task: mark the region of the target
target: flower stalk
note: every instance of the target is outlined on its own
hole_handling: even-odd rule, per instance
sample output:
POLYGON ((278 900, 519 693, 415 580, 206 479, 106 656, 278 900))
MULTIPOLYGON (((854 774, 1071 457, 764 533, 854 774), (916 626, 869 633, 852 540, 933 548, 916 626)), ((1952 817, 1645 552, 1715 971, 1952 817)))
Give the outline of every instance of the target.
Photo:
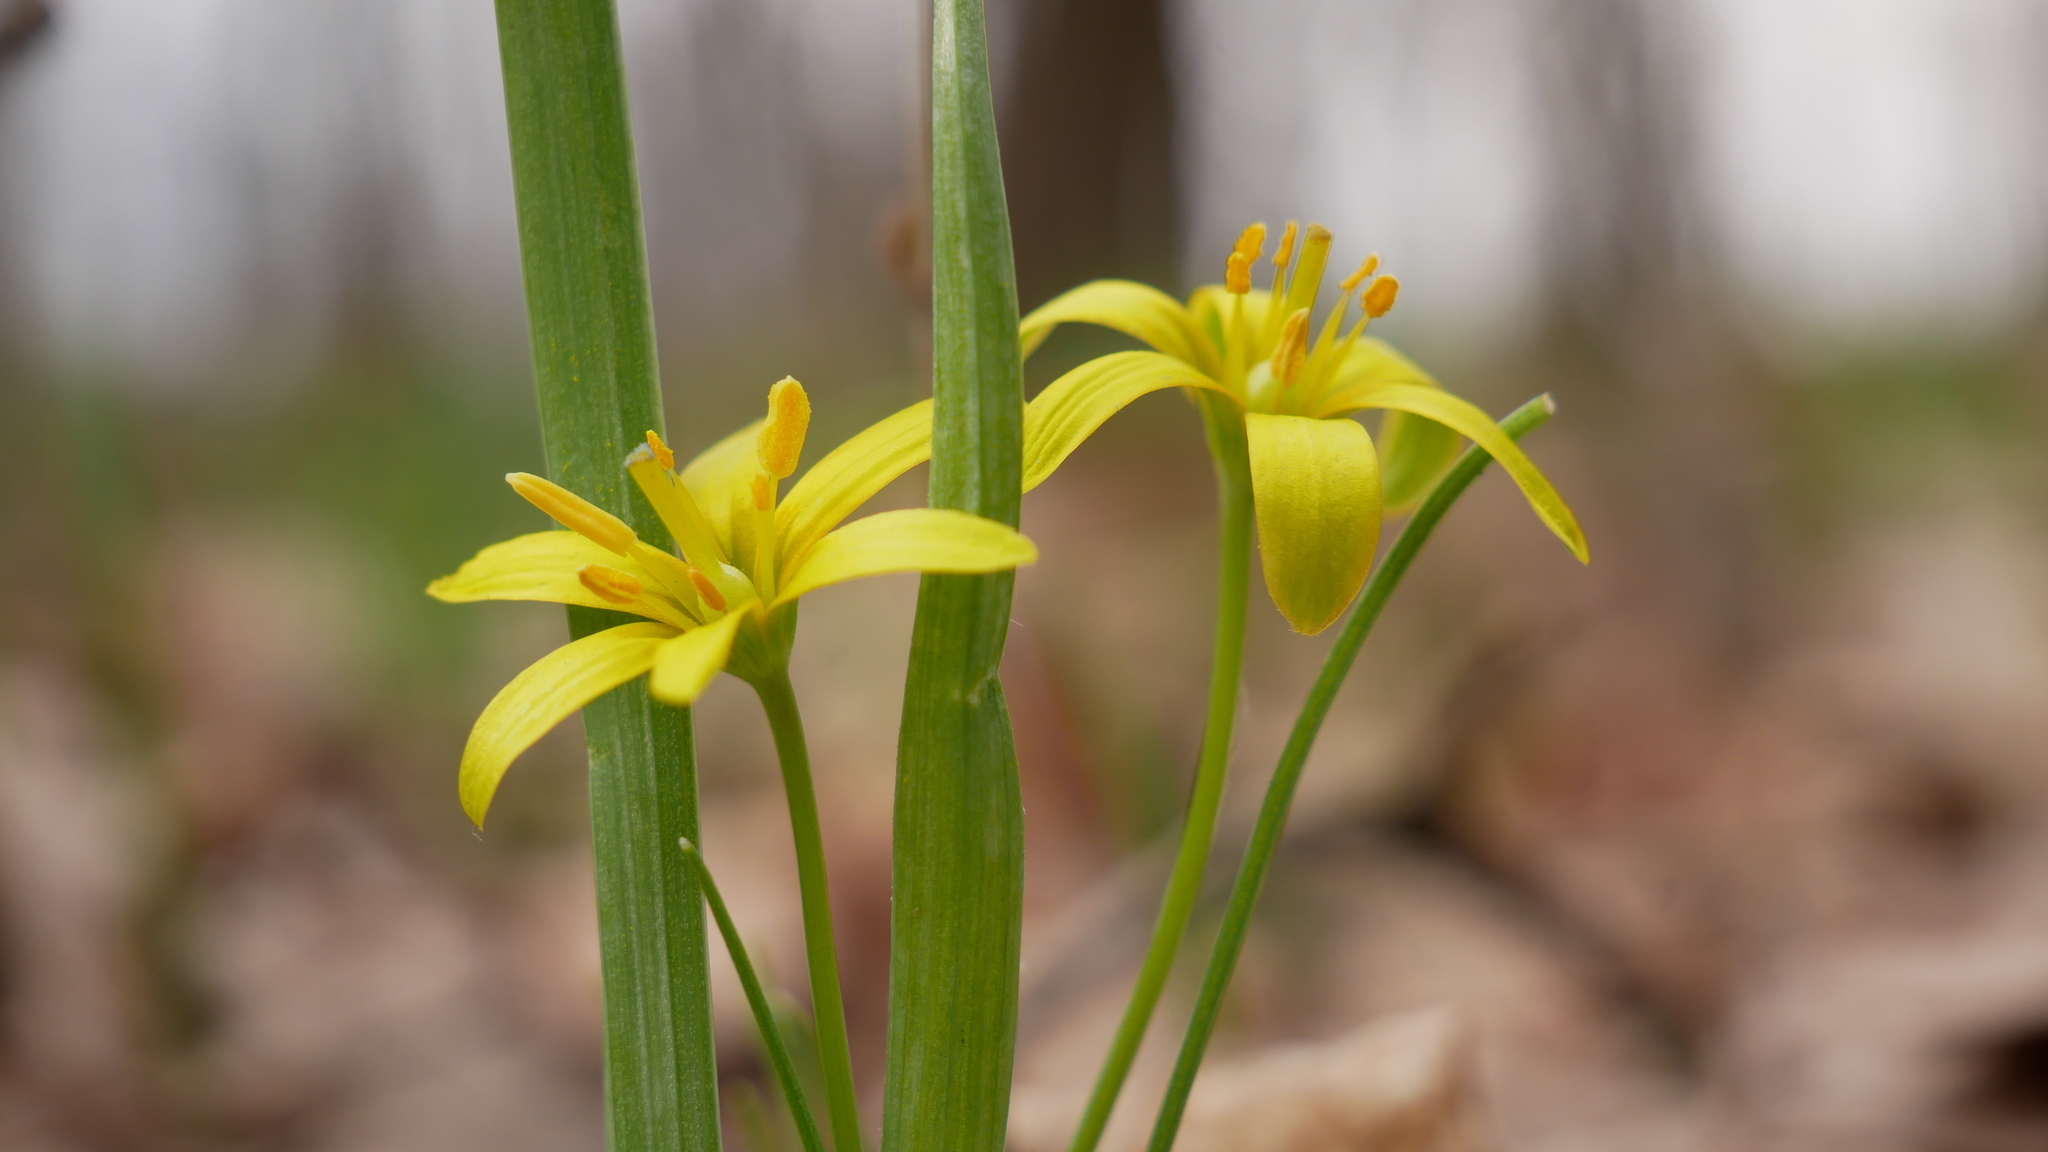
MULTIPOLYGON (((1250 920, 1280 840, 1303 769, 1321 727, 1358 654, 1389 598, 1444 515, 1493 459, 1485 449, 1476 446, 1467 450, 1442 478, 1412 516, 1368 582, 1303 705, 1270 782, 1231 891, 1223 920, 1210 955, 1196 1003, 1147 1151, 1170 1152, 1249 929, 1250 920)), ((1555 409, 1547 394, 1528 402, 1500 422, 1500 430, 1515 441, 1547 422, 1555 409)))
POLYGON ((1071 1144, 1072 1152, 1091 1152, 1100 1141, 1171 972, 1198 899, 1221 808, 1240 685, 1248 603, 1253 514, 1252 490, 1241 430, 1226 421, 1210 421, 1209 432, 1218 492, 1219 540, 1217 605, 1206 719, 1194 786, 1175 859, 1152 935, 1134 987, 1071 1144))
POLYGON ((837 1152, 860 1152, 863 1147, 839 974, 820 820, 802 722, 788 672, 784 669, 752 681, 774 737, 787 795, 798 866, 800 901, 816 1031, 834 1146, 837 1152))
MULTIPOLYGON (((685 837, 678 842, 686 861, 703 889, 714 920, 724 940, 795 1127, 805 1152, 825 1152, 823 1141, 806 1098, 794 1062, 770 1004, 718 888, 696 846, 685 837)), ((766 1131, 765 1116, 758 1116, 757 1130, 766 1131)))

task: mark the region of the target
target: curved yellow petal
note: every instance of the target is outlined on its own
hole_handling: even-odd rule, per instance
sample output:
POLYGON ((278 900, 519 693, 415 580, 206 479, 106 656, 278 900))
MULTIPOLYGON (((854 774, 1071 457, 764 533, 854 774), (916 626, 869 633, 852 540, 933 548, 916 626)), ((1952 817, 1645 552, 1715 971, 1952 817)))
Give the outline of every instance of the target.
POLYGON ((757 420, 724 438, 691 460, 679 476, 732 559, 739 555, 732 551, 734 510, 737 501, 750 509, 753 478, 759 470, 757 445, 760 428, 765 421, 757 420))
POLYGON ((1037 561, 1036 545, 1016 530, 991 520, 960 511, 927 508, 883 512, 861 519, 823 536, 784 580, 775 602, 779 607, 817 588, 867 576, 909 571, 975 574, 1007 570, 1037 561))
POLYGON ((679 706, 691 704, 727 664, 738 627, 750 615, 746 610, 733 612, 711 623, 684 633, 661 644, 654 656, 649 691, 660 702, 679 706))
MULTIPOLYGON (((1241 296, 1229 293, 1222 285, 1211 284, 1196 288, 1190 295, 1188 311, 1198 329, 1203 332, 1215 348, 1222 349, 1229 327, 1229 312, 1239 307, 1243 309, 1247 332, 1255 335, 1263 332, 1267 315, 1272 306, 1271 292, 1256 288, 1241 296)), ((1249 347, 1246 351, 1247 362, 1252 362, 1271 352, 1269 348, 1249 347)))
POLYGON ((930 457, 932 401, 926 399, 887 417, 845 441, 812 466, 791 488, 777 507, 777 526, 780 539, 778 562, 786 571, 810 546, 897 477, 930 457))
POLYGON ((485 548, 454 573, 428 585, 428 594, 445 602, 456 603, 489 600, 533 600, 628 611, 683 628, 693 623, 654 591, 658 581, 638 565, 573 532, 551 530, 518 537, 485 548), (600 597, 580 580, 577 571, 587 565, 600 565, 624 571, 642 583, 643 591, 625 604, 600 597))
POLYGON ((509 765, 551 728, 601 695, 649 671, 658 648, 679 630, 659 623, 638 622, 609 629, 559 647, 516 676, 484 709, 473 729, 463 753, 459 776, 459 793, 464 810, 480 828, 493 796, 509 765))
POLYGON ((1376 455, 1366 429, 1351 419, 1319 420, 1305 417, 1252 413, 1245 420, 1261 561, 1268 590, 1279 610, 1297 632, 1315 635, 1339 618, 1365 582, 1376 550, 1381 518, 1380 484, 1376 455))
MULTIPOLYGON (((1388 511, 1405 511, 1420 502, 1459 455, 1460 437, 1445 426, 1406 412, 1389 411, 1384 418, 1377 441, 1382 470, 1383 498, 1388 511)), ((1377 338, 1365 337, 1352 342, 1324 388, 1326 395, 1314 408, 1316 415, 1333 416, 1356 410, 1355 400, 1378 388, 1397 383, 1439 388, 1438 382, 1406 356, 1377 338)))
POLYGON ((1421 502, 1458 457, 1462 441, 1458 434, 1442 424, 1402 411, 1388 411, 1381 425, 1378 445, 1382 461, 1383 498, 1388 512, 1405 512, 1421 502))
POLYGON ((1060 323, 1092 323, 1122 332, 1212 375, 1218 370, 1217 352, 1181 302, 1151 286, 1127 280, 1099 280, 1074 288, 1034 310, 1019 324, 1023 355, 1028 356, 1060 323))
POLYGON ((1186 387, 1226 392, 1216 381, 1171 356, 1153 352, 1124 352, 1093 359, 1056 380, 1027 405, 1024 418, 1023 489, 1028 492, 1049 477, 1071 452, 1111 416, 1140 397, 1165 388, 1186 387))
POLYGON ((1546 477, 1523 452, 1482 410, 1445 390, 1406 384, 1392 384, 1353 395, 1351 408, 1377 408, 1410 413, 1439 423, 1472 440, 1494 458, 1517 484, 1538 516, 1567 546, 1582 563, 1589 562, 1588 544, 1574 514, 1546 477))

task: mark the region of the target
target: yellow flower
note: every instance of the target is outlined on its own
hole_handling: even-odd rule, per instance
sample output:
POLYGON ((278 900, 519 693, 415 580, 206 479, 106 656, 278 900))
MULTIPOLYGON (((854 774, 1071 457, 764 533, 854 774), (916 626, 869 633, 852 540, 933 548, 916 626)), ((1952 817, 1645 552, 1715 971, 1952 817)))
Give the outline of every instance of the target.
POLYGON ((1460 435, 1478 443, 1510 473, 1540 518, 1585 562, 1586 542, 1570 510, 1541 472, 1483 411, 1446 391, 1399 352, 1363 333, 1370 321, 1392 308, 1400 285, 1392 276, 1377 276, 1378 257, 1370 257, 1340 287, 1340 297, 1317 328, 1312 320, 1332 238, 1327 229, 1311 224, 1296 256, 1297 225, 1289 222, 1275 254, 1271 292, 1251 288, 1251 267, 1264 249, 1265 225, 1247 227, 1227 259, 1224 284, 1196 288, 1185 305, 1155 288, 1129 281, 1101 280, 1070 290, 1025 317, 1020 329, 1027 356, 1062 322, 1091 322, 1134 336, 1155 351, 1117 353, 1091 361, 1050 385, 1026 409, 1026 488, 1046 476, 1108 417, 1142 395, 1173 386, 1216 398, 1202 405, 1210 420, 1242 421, 1265 579, 1275 604, 1297 631, 1313 635, 1335 621, 1365 583, 1376 549, 1383 504, 1399 509, 1418 501, 1456 453, 1460 435), (1384 477, 1371 437, 1351 415, 1364 408, 1389 411, 1380 435, 1389 460, 1384 477), (1345 329, 1354 291, 1361 315, 1345 329))
POLYGON ((570 530, 528 534, 485 549, 455 573, 434 582, 427 591, 441 601, 539 600, 627 611, 645 618, 572 641, 539 660, 500 691, 477 721, 463 754, 459 788, 464 809, 479 826, 499 782, 514 759, 559 722, 604 693, 651 671, 649 690, 658 700, 679 705, 692 702, 722 668, 750 681, 775 674, 787 665, 798 596, 831 584, 889 572, 987 573, 1030 564, 1038 558, 1034 544, 1006 525, 955 510, 915 509, 879 513, 835 529, 841 521, 929 452, 930 404, 924 401, 871 426, 818 461, 778 502, 778 483, 794 473, 809 419, 809 402, 797 381, 785 378, 769 391, 769 417, 726 438, 675 473, 673 456, 653 431, 624 463, 680 547, 681 556, 642 542, 625 522, 544 478, 518 472, 506 477, 515 490, 570 530))

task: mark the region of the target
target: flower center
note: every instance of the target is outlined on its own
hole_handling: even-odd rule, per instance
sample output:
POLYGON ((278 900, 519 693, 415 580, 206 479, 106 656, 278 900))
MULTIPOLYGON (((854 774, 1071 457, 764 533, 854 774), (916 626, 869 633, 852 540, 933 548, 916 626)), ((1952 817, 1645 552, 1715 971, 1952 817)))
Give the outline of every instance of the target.
POLYGON ((1249 411, 1313 416, 1319 403, 1341 379, 1344 363, 1369 323, 1392 309, 1400 285, 1392 276, 1377 276, 1379 256, 1367 256, 1356 272, 1341 282, 1338 300, 1313 339, 1309 332, 1333 238, 1327 228, 1311 223, 1304 233, 1295 221, 1288 222, 1274 255, 1272 286, 1263 301, 1246 302, 1251 293, 1251 267, 1264 248, 1265 225, 1254 223, 1242 232, 1226 261, 1225 290, 1236 298, 1225 321, 1224 385, 1237 394, 1249 411), (1358 301, 1361 315, 1346 333, 1343 326, 1354 294, 1363 285, 1358 301))

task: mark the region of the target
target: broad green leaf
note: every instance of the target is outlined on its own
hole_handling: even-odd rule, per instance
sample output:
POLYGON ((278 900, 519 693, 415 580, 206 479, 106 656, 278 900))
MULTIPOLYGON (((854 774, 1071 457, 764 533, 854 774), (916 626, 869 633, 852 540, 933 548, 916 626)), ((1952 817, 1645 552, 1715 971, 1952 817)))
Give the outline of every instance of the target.
MULTIPOLYGON (((1022 808, 1014 745, 997 672, 1010 616, 1013 574, 925 575, 921 581, 899 742, 894 838, 889 1016, 882 1152, 1002 1152, 1016 1033, 1023 888, 1022 808)), ((980 0, 936 0, 933 7, 931 86, 934 401, 930 504, 1016 526, 1020 506, 1023 402, 1014 267, 1003 191, 980 0)))
MULTIPOLYGON (((668 534, 621 468, 624 458, 649 430, 664 431, 632 143, 613 0, 496 0, 496 11, 532 353, 548 472, 551 479, 624 519, 652 546, 668 547, 668 534)), ((606 1126, 610 1152, 717 1152, 719 1132, 704 920, 698 884, 672 848, 678 837, 697 838, 696 769, 689 712, 654 705, 641 685, 631 683, 584 708, 604 1002, 606 1126)), ((568 610, 571 635, 588 636, 630 619, 619 613, 572 605, 568 610)))

